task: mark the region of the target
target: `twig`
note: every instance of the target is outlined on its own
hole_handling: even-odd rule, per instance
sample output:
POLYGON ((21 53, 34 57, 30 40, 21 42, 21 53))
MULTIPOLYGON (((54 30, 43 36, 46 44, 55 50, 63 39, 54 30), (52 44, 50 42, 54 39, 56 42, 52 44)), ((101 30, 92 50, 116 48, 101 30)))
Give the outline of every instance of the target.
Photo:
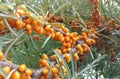
MULTIPOLYGON (((38 79, 40 76, 42 72, 45 68, 46 67, 36 70, 31 69, 32 71, 32 77, 31 75, 32 79, 38 79)), ((13 69, 16 69, 20 66, 13 63, 10 63, 4 60, 0 60, 0 65, 3 66, 8 66, 13 69)))

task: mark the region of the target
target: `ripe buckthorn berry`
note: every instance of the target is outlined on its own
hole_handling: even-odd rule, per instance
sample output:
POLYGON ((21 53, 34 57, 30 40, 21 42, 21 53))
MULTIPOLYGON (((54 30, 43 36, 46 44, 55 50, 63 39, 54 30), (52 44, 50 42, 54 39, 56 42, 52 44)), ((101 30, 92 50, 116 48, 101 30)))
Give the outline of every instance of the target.
POLYGON ((60 32, 56 32, 55 35, 56 38, 60 36, 62 34, 60 32))
POLYGON ((33 19, 29 18, 24 21, 26 24, 31 24, 32 20, 33 19))
POLYGON ((2 51, 0 51, 0 59, 1 61, 4 57, 4 55, 2 51))
POLYGON ((86 43, 90 45, 91 43, 91 39, 88 38, 84 41, 86 41, 86 43))
POLYGON ((61 26, 61 28, 65 33, 69 32, 69 29, 68 29, 63 26, 61 26))
POLYGON ((91 39, 91 44, 95 44, 97 42, 93 39, 91 39))
POLYGON ((15 71, 10 78, 11 79, 20 79, 20 73, 17 71, 15 71))
POLYGON ((78 51, 79 51, 80 55, 83 55, 83 50, 82 46, 81 46, 78 51))
POLYGON ((26 32, 29 36, 32 32, 32 30, 26 30, 26 32))
POLYGON ((71 39, 69 37, 65 37, 64 40, 65 41, 67 42, 71 39))
POLYGON ((53 67, 52 69, 52 73, 58 73, 58 71, 56 67, 53 67))
POLYGON ((61 49, 63 53, 67 53, 67 49, 64 47, 61 49))
POLYGON ((39 34, 43 34, 44 33, 44 29, 43 28, 39 28, 41 29, 36 32, 39 34))
POLYGON ((25 14, 25 12, 23 10, 19 9, 17 9, 17 13, 21 16, 25 14))
POLYGON ((89 52, 90 51, 90 47, 86 44, 84 44, 82 45, 83 49, 84 52, 89 52))
POLYGON ((67 43, 65 42, 64 42, 61 44, 65 47, 67 47, 67 43))
POLYGON ((31 76, 32 74, 32 70, 30 69, 26 69, 25 72, 26 77, 27 76, 31 76))
POLYGON ((3 69, 7 75, 8 74, 9 74, 11 69, 10 68, 9 66, 4 66, 3 69))
POLYGON ((76 46, 76 50, 77 48, 79 50, 82 46, 79 44, 77 44, 76 46))
POLYGON ((49 31, 51 29, 51 25, 47 25, 45 28, 46 31, 49 31))
POLYGON ((76 52, 73 56, 75 61, 77 61, 79 58, 78 54, 76 52))
POLYGON ((71 60, 70 54, 67 53, 65 56, 65 60, 69 63, 71 60))
POLYGON ((20 70, 18 71, 24 72, 26 69, 26 65, 25 64, 21 64, 18 69, 20 70))
POLYGON ((42 58, 41 63, 43 66, 48 66, 48 61, 44 59, 43 60, 42 58))
POLYGON ((55 66, 58 70, 60 68, 58 64, 55 64, 55 66))
POLYGON ((56 59, 56 55, 53 55, 49 58, 53 61, 57 60, 56 59))
POLYGON ((71 50, 70 46, 69 48, 66 48, 66 52, 68 52, 68 54, 71 50))
POLYGON ((36 20, 32 20, 32 24, 35 25, 38 23, 36 20))
POLYGON ((49 73, 49 70, 48 69, 44 69, 42 73, 45 75, 49 73))
POLYGON ((23 73, 20 77, 20 79, 32 79, 31 76, 27 76, 24 74, 23 73))
POLYGON ((26 30, 31 30, 32 28, 30 24, 27 24, 26 26, 26 30))
POLYGON ((28 17, 31 15, 29 11, 27 11, 26 14, 28 17))
POLYGON ((53 73, 52 75, 52 79, 57 79, 55 78, 59 75, 57 73, 53 73))
POLYGON ((45 54, 42 54, 42 59, 46 59, 47 61, 48 57, 46 54, 45 54))

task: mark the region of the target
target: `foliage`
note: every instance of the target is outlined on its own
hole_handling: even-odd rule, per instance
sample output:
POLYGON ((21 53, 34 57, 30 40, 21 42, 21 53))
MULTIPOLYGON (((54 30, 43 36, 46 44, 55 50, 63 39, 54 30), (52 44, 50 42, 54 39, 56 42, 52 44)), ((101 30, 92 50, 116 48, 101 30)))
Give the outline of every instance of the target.
MULTIPOLYGON (((50 66, 49 75, 50 76, 46 78, 52 79, 56 79, 54 78, 53 77, 53 67, 51 66, 55 66, 55 63, 58 63, 60 75, 55 78, 61 77, 62 79, 83 79, 88 78, 93 79, 104 78, 108 78, 112 79, 120 77, 120 49, 119 51, 120 45, 120 5, 120 1, 118 0, 28 0, 1 0, 0 3, 0 20, 4 20, 3 21, 3 22, 7 28, 8 29, 0 30, 0 51, 4 52, 4 59, 6 60, 10 60, 17 65, 26 64, 27 67, 33 69, 34 70, 40 69, 42 59, 45 59, 41 56, 44 54, 48 56, 47 62, 50 66), (75 32, 79 36, 85 35, 83 33, 89 34, 86 38, 90 38, 94 41, 95 39, 95 43, 93 42, 89 44, 86 39, 81 39, 78 41, 72 46, 70 51, 68 51, 70 55, 70 59, 69 60, 66 56, 67 54, 63 51, 61 47, 63 46, 63 41, 59 40, 56 38, 52 37, 52 32, 49 33, 51 34, 39 34, 35 30, 31 33, 26 30, 26 28, 27 24, 24 28, 16 30, 18 26, 12 27, 8 19, 9 18, 13 20, 20 20, 23 22, 25 22, 26 17, 36 21, 43 24, 42 25, 43 31, 47 26, 51 25, 51 27, 56 31, 53 33, 57 33, 56 30, 62 34, 63 36, 67 36, 67 32, 63 31, 61 31, 62 26, 65 26, 62 28, 67 28, 70 32, 71 34, 75 32), (87 43, 89 51, 88 50, 86 54, 86 51, 82 52, 84 54, 78 54, 79 58, 76 62, 74 56, 75 51, 80 50, 79 47, 77 50, 77 45, 79 44, 84 48, 82 45, 84 40, 86 44, 87 43), (26 7, 25 11, 26 13, 19 17, 16 13, 21 5, 23 5, 26 7), (50 57, 53 55, 56 55, 56 61, 52 62, 50 57), (56 50, 57 48, 61 50, 62 54, 62 55, 56 50), (63 65, 67 72, 65 75, 65 71, 62 69, 63 65), (39 16, 43 17, 44 19, 43 20, 39 20, 39 16), (99 24, 95 26, 95 21, 99 22, 99 24), (27 12, 29 12, 30 16, 26 16, 27 12), (61 61, 63 61, 64 65, 61 64, 61 61), (98 1, 98 3, 94 3, 94 1, 98 1), (98 13, 96 12, 94 11, 98 11, 98 13), (96 18, 95 16, 97 16, 97 20, 96 18), (71 22, 73 22, 73 26, 72 24, 71 22), (57 29, 56 27, 52 26, 57 26, 57 29), (92 39, 92 35, 94 36, 92 39)), ((5 74, 5 73, 1 66, 0 67, 0 73, 5 77, 9 76, 9 74, 5 74)), ((0 22, 0 29, 2 27, 1 21, 0 22)), ((71 40, 76 37, 77 40, 77 36, 70 39, 71 40)), ((34 27, 35 25, 31 26, 34 27)))

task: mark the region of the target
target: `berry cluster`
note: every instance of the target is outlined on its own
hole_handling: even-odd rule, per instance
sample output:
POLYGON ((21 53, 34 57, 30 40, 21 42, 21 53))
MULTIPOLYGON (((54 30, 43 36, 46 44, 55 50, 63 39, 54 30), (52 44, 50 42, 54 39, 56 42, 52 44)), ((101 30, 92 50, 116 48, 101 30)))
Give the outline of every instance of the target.
MULTIPOLYGON (((70 31, 66 26, 61 24, 57 24, 57 22, 59 23, 63 23, 66 19, 65 17, 61 16, 59 17, 49 14, 45 17, 41 16, 36 16, 31 12, 23 5, 19 6, 16 11, 13 15, 18 17, 20 19, 16 19, 6 18, 8 23, 13 30, 13 28, 18 31, 22 29, 24 31, 29 35, 35 32, 38 34, 43 35, 50 36, 50 38, 55 40, 61 42, 62 46, 59 49, 57 48, 54 50, 61 55, 67 63, 70 63, 71 61, 71 57, 74 57, 72 58, 76 61, 80 60, 83 55, 89 53, 90 51, 90 47, 96 43, 95 39, 96 37, 95 32, 97 32, 103 26, 104 18, 100 13, 97 5, 99 2, 99 0, 90 0, 90 1, 92 5, 96 5, 96 7, 92 9, 92 21, 88 20, 89 21, 86 21, 87 28, 89 29, 88 31, 84 30, 83 30, 81 34, 79 34, 76 32, 70 32, 70 31), (56 21, 56 25, 51 23, 55 23, 56 21), (72 52, 72 56, 71 55, 71 51, 72 52), (74 48, 74 52, 73 50, 74 48)), ((59 61, 61 65, 63 72, 64 75, 68 74, 66 69, 65 64, 62 59, 57 57, 56 54, 51 55, 50 58, 45 54, 43 54, 41 59, 39 61, 39 68, 45 68, 39 77, 39 79, 48 79, 49 73, 52 72, 52 79, 62 79, 61 76, 60 67, 57 61, 59 61), (52 62, 52 66, 51 64, 52 62)), ((31 79, 32 77, 33 72, 32 70, 27 68, 25 64, 20 64, 22 65, 18 66, 16 70, 12 75, 10 79, 31 79)), ((0 18, 0 35, 5 35, 3 34, 9 33, 9 31, 4 22, 2 18, 0 18), (4 32, 5 31, 7 32, 4 32)), ((113 29, 118 29, 116 24, 114 20, 109 20, 108 23, 109 28, 104 29, 107 31, 109 31, 113 29), (115 27, 112 27, 113 26, 115 27)), ((83 27, 78 27, 78 25, 73 19, 70 23, 71 26, 73 26, 73 28, 77 30, 81 30, 82 28, 83 27)), ((6 74, 8 74, 13 70, 11 67, 7 66, 4 66, 2 67, 6 74)), ((4 60, 4 55, 1 51, 0 54, 0 60, 4 60)), ((35 36, 34 35, 33 40, 37 40, 41 39, 37 36, 35 36)), ((0 79, 4 79, 4 78, 0 73, 0 79)), ((7 60, 7 62, 11 62, 7 60)))

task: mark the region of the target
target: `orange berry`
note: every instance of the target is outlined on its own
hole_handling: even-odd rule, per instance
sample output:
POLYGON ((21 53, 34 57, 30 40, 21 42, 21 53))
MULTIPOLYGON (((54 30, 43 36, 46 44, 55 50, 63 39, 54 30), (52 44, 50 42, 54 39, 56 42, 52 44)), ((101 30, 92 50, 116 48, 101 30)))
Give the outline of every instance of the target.
POLYGON ((65 56, 66 61, 69 63, 71 60, 70 54, 67 53, 65 56))
POLYGON ((79 58, 78 54, 76 52, 73 56, 75 61, 77 61, 79 58))
POLYGON ((31 24, 32 20, 33 19, 29 18, 25 20, 26 25, 27 24, 31 24))
POLYGON ((60 68, 58 64, 55 64, 55 66, 58 70, 60 68))
POLYGON ((0 51, 0 60, 4 58, 4 55, 2 51, 0 51))
POLYGON ((93 39, 91 39, 91 44, 95 44, 97 42, 93 39))
POLYGON ((30 24, 27 24, 26 26, 26 30, 31 30, 32 28, 30 24))
POLYGON ((66 33, 69 32, 69 29, 64 27, 63 25, 61 29, 66 33))
POLYGON ((7 75, 8 74, 10 73, 10 67, 9 66, 5 66, 4 68, 3 66, 3 69, 7 75))
POLYGON ((76 50, 77 48, 79 50, 82 46, 79 44, 77 44, 76 46, 76 50))
POLYGON ((78 51, 79 51, 80 55, 83 55, 83 50, 82 46, 81 46, 78 51))
POLYGON ((46 59, 47 61, 48 57, 46 54, 45 54, 42 54, 42 59, 46 59))
POLYGON ((56 32, 55 35, 56 39, 57 38, 62 34, 60 32, 56 32))
POLYGON ((36 25, 38 22, 35 20, 33 20, 32 23, 34 25, 36 25))
POLYGON ((65 37, 64 40, 65 41, 67 42, 71 39, 69 37, 65 37))
POLYGON ((31 16, 30 12, 27 11, 26 14, 29 18, 30 14, 31 16))
POLYGON ((26 32, 29 36, 32 32, 32 30, 26 30, 26 32))
POLYGON ((47 25, 45 28, 45 30, 49 31, 51 27, 51 25, 47 25))
POLYGON ((39 34, 43 34, 44 30, 43 28, 40 28, 40 30, 36 32, 39 34))
POLYGON ((32 74, 32 70, 30 69, 26 69, 25 72, 26 77, 27 76, 31 76, 32 74))
POLYGON ((89 43, 90 41, 90 39, 88 37, 85 41, 87 42, 85 43, 89 43))
POLYGON ((49 73, 49 70, 48 69, 44 69, 42 73, 45 75, 49 73))
POLYGON ((44 66, 49 66, 48 61, 44 59, 42 59, 40 64, 42 64, 44 66))
POLYGON ((84 52, 89 52, 90 51, 90 47, 86 44, 84 44, 82 45, 83 49, 84 52))
POLYGON ((26 69, 26 65, 25 64, 21 64, 18 69, 20 70, 18 71, 24 72, 26 69))
POLYGON ((19 9, 17 9, 17 13, 21 16, 25 14, 25 12, 23 10, 19 9))
POLYGON ((15 71, 10 78, 11 79, 20 79, 20 73, 17 71, 15 71))
POLYGON ((29 76, 25 76, 27 75, 23 74, 20 76, 20 79, 33 79, 29 76))
POLYGON ((53 67, 52 69, 52 73, 58 73, 58 71, 56 67, 53 67))
POLYGON ((56 55, 53 55, 49 58, 53 61, 57 60, 56 59, 56 55))

